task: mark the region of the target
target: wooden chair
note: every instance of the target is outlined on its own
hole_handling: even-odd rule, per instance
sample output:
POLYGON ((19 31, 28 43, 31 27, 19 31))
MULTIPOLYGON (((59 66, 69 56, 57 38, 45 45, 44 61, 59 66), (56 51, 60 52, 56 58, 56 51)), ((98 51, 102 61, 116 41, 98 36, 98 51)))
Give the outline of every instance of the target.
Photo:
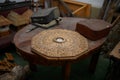
POLYGON ((111 29, 105 42, 102 48, 102 52, 100 52, 104 54, 109 53, 106 55, 110 55, 109 54, 115 46, 120 40, 120 16, 119 16, 115 19, 117 20, 113 20, 115 21, 112 23, 113 28, 111 29))
POLYGON ((98 18, 101 19, 102 19, 108 22, 112 23, 120 14, 120 12, 116 11, 116 10, 119 6, 120 0, 104 0, 104 2, 99 14, 98 18))
POLYGON ((115 21, 114 23, 113 21, 113 25, 114 25, 109 34, 102 48, 101 49, 101 53, 106 55, 106 56, 110 61, 108 68, 108 70, 105 77, 105 80, 120 80, 119 73, 120 75, 120 17, 118 16, 116 20, 115 21))

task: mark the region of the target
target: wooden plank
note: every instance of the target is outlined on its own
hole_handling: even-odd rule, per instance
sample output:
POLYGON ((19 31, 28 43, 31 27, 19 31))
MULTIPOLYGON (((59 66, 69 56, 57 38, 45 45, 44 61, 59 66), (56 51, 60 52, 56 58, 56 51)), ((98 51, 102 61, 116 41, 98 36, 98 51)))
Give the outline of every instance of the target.
POLYGON ((6 18, 4 16, 0 15, 0 27, 10 25, 12 22, 6 18))
POLYGON ((79 2, 74 0, 63 0, 64 2, 73 4, 80 5, 86 5, 86 3, 79 2))
POLYGON ((79 8, 76 10, 72 12, 74 14, 83 9, 87 6, 85 4, 83 7, 79 8))
POLYGON ((109 0, 104 0, 104 2, 101 9, 98 17, 99 19, 103 19, 107 5, 108 5, 109 0))
POLYGON ((91 10, 91 4, 87 4, 86 9, 86 17, 89 18, 90 18, 91 10))
POLYGON ((111 52, 110 55, 118 59, 120 59, 120 41, 111 52))
POLYGON ((22 25, 27 24, 29 23, 28 19, 23 16, 19 14, 14 11, 11 11, 8 15, 8 17, 7 18, 11 20, 13 25, 17 27, 18 25, 18 27, 22 25))
POLYGON ((73 17, 72 11, 70 9, 66 4, 66 2, 65 4, 63 0, 58 0, 64 7, 68 13, 68 16, 72 16, 73 17))
POLYGON ((6 56, 8 61, 13 61, 14 59, 11 53, 5 53, 6 56))
POLYGON ((114 21, 112 24, 112 26, 113 26, 117 25, 115 24, 118 23, 119 20, 120 22, 120 14, 114 21))

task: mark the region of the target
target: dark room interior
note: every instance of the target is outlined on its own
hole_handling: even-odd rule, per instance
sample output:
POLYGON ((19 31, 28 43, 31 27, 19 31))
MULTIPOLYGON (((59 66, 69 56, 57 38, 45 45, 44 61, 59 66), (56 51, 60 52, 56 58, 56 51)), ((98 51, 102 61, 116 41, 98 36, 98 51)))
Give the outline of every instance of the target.
POLYGON ((120 80, 119 73, 120 75, 120 0, 0 0, 0 80, 120 80))

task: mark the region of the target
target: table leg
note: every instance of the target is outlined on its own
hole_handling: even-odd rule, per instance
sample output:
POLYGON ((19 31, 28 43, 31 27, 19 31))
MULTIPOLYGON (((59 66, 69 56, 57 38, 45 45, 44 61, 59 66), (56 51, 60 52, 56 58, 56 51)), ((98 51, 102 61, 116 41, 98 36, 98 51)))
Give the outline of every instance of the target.
POLYGON ((70 77, 71 65, 70 63, 67 63, 63 65, 62 68, 63 72, 63 76, 64 80, 69 80, 70 77))
POLYGON ((37 71, 37 66, 36 65, 29 62, 29 66, 31 71, 37 71))
POLYGON ((91 61, 89 67, 89 71, 92 73, 94 73, 96 69, 97 64, 99 57, 100 50, 97 50, 92 56, 91 61))

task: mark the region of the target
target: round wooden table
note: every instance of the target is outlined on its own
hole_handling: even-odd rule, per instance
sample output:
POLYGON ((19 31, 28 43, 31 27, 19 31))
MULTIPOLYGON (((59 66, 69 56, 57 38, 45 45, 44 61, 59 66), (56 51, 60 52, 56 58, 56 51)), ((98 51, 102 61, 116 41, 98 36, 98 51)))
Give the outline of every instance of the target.
MULTIPOLYGON (((19 53, 23 58, 29 62, 30 66, 31 69, 35 69, 35 65, 37 64, 48 65, 61 65, 63 67, 64 77, 65 80, 69 80, 70 70, 71 70, 70 67, 72 62, 75 62, 81 59, 85 58, 90 55, 92 54, 92 58, 91 60, 90 67, 89 67, 92 72, 94 72, 97 62, 99 55, 99 50, 101 46, 105 40, 107 38, 103 38, 99 40, 95 41, 88 40, 88 49, 84 54, 80 55, 73 56, 67 57, 62 57, 59 59, 50 59, 53 57, 45 56, 40 56, 36 54, 31 51, 31 41, 32 37, 36 35, 38 33, 44 30, 45 30, 47 29, 39 28, 38 28, 30 32, 25 32, 29 29, 33 27, 34 27, 34 26, 30 24, 19 31, 17 32, 14 38, 14 43, 19 53)), ((72 18, 64 17, 66 18, 62 18, 62 20, 59 24, 59 25, 49 28, 50 29, 54 29, 58 28, 62 29, 75 30, 76 26, 76 23, 80 21, 84 20, 86 19, 80 18, 72 18)))

